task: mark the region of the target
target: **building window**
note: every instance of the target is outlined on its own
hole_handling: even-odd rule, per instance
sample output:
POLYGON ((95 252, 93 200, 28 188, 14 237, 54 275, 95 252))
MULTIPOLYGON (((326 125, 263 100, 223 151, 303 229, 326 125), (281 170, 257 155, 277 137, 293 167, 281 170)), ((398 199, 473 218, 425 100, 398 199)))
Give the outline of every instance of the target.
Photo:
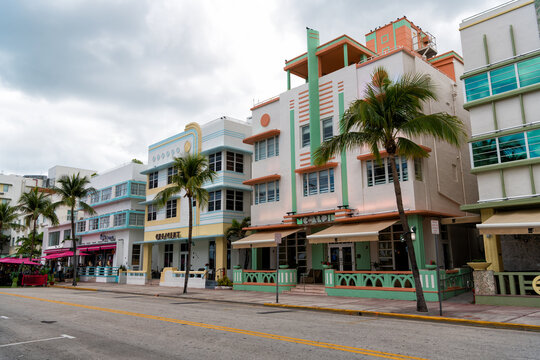
POLYGON ((9 184, 2 184, 2 191, 4 192, 8 192, 9 190, 9 184))
MULTIPOLYGON (((393 182, 392 172, 391 167, 390 161, 388 161, 388 158, 383 158, 380 165, 377 161, 372 160, 366 161, 367 173, 367 180, 368 186, 372 187, 370 186, 385 184, 393 182)), ((408 181, 408 170, 407 159, 404 157, 396 157, 396 164, 398 175, 399 181, 408 181)))
POLYGON ((86 230, 86 221, 81 221, 77 223, 77 231, 78 233, 85 232, 86 230))
POLYGON ((172 266, 173 258, 173 244, 165 244, 164 247, 164 267, 170 267, 172 266))
POLYGON ((177 199, 175 199, 167 201, 166 206, 166 218, 172 218, 176 217, 177 213, 177 199))
POLYGON ((472 142, 471 147, 473 167, 480 167, 482 166, 535 158, 540 157, 540 129, 531 131, 504 136, 497 138, 488 139, 472 142))
MULTIPOLYGON (((71 210, 67 210, 66 222, 67 221, 71 221, 72 219, 71 210)), ((74 211, 74 220, 76 220, 77 215, 77 211, 74 211)))
POLYGON ((112 192, 112 188, 108 187, 110 188, 103 189, 101 192, 101 201, 106 201, 111 199, 112 192))
POLYGON ((65 230, 64 231, 64 235, 63 240, 67 240, 71 239, 71 229, 67 229, 65 230))
POLYGON ((227 161, 226 166, 227 171, 232 171, 240 173, 243 173, 243 154, 227 151, 226 153, 226 157, 227 161))
POLYGON ((133 183, 131 183, 131 195, 138 196, 145 196, 146 193, 145 184, 133 183))
POLYGON ((540 57, 537 57, 482 73, 465 79, 465 88, 467 101, 471 101, 506 92, 519 88, 535 84, 540 82, 540 57))
POLYGON ((209 192, 208 211, 214 211, 221 210, 221 199, 222 195, 221 194, 221 190, 217 190, 219 191, 209 192))
POLYGON ((133 244, 132 251, 131 263, 133 271, 134 270, 138 270, 139 268, 140 262, 141 248, 141 244, 133 244))
POLYGON ((414 163, 415 179, 418 181, 422 181, 423 179, 422 168, 422 164, 423 160, 420 158, 416 158, 414 159, 414 163))
POLYGON ((279 201, 279 181, 273 181, 268 183, 256 184, 254 187, 254 193, 255 191, 254 198, 255 204, 270 202, 274 202, 279 201))
POLYGON ((155 205, 148 205, 147 210, 147 221, 151 221, 156 220, 157 216, 157 209, 155 205))
POLYGON ((178 169, 175 167, 169 167, 167 171, 167 184, 172 184, 173 182, 173 177, 177 175, 178 173, 178 169))
POLYGON ((254 145, 255 153, 255 161, 263 160, 270 157, 279 156, 279 136, 275 136, 255 143, 254 145))
POLYGON ((322 141, 326 141, 332 138, 333 136, 333 120, 332 118, 329 118, 322 120, 322 141))
POLYGON ((217 153, 209 155, 209 169, 217 172, 222 170, 222 154, 221 152, 217 152, 217 153))
POLYGON ((148 181, 148 187, 149 189, 153 189, 158 187, 158 173, 157 171, 149 174, 148 181))
POLYGON ((301 136, 301 148, 306 147, 310 145, 310 132, 309 125, 304 125, 306 126, 301 126, 301 132, 300 130, 301 136))
POLYGON ((104 216, 99 219, 99 227, 100 229, 104 229, 109 228, 110 224, 110 216, 104 216))
POLYGON ((123 183, 115 186, 115 197, 119 197, 127 195, 127 183, 123 183))
POLYGON ((99 222, 99 218, 94 218, 89 220, 89 229, 90 231, 99 229, 98 228, 99 222))
POLYGON ((49 236, 49 240, 48 245, 51 246, 55 246, 59 245, 60 235, 60 231, 53 231, 55 232, 50 232, 48 236, 49 236))
POLYGON ((131 212, 129 215, 129 225, 132 226, 144 226, 144 213, 137 213, 131 212))
POLYGON ((398 223, 379 232, 378 251, 378 256, 380 269, 385 271, 400 270, 409 270, 408 262, 408 258, 406 254, 405 246, 403 242, 401 242, 400 238, 403 233, 402 225, 398 223))
POLYGON ((113 218, 113 225, 114 227, 126 225, 126 213, 121 213, 119 214, 115 214, 113 218))
POLYGON ((94 191, 90 196, 90 201, 91 203, 95 203, 99 202, 100 196, 100 192, 98 191, 94 191))
POLYGON ((242 191, 230 190, 226 190, 226 210, 237 211, 243 211, 243 193, 242 191))
POLYGON ((324 193, 334 192, 334 169, 332 168, 316 172, 303 174, 303 192, 304 196, 310 196, 319 194, 324 193))
POLYGON ((181 271, 185 271, 186 269, 187 257, 188 259, 187 244, 185 243, 181 243, 180 246, 180 263, 179 270, 181 271))

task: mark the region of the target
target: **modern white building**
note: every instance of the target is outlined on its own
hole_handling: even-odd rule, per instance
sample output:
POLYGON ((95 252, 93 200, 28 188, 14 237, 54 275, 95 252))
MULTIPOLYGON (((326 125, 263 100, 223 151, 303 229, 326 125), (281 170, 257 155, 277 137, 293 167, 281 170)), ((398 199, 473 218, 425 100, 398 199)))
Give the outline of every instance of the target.
MULTIPOLYGON (((258 232, 233 244, 238 248, 251 248, 253 269, 268 270, 276 268, 275 233, 283 237, 279 252, 279 264, 296 270, 299 281, 303 273, 313 282, 323 282, 323 268, 328 261, 336 271, 408 271, 409 263, 405 243, 399 240, 403 230, 399 224, 394 192, 387 157, 380 166, 367 148, 348 151, 336 156, 323 166, 313 166, 313 154, 322 142, 339 133, 339 120, 352 101, 361 98, 375 68, 384 66, 393 79, 410 72, 428 74, 437 88, 438 101, 425 103, 425 113, 445 112, 458 117, 469 127, 468 113, 463 110, 462 88, 455 80, 463 73, 463 61, 454 51, 436 56, 435 38, 404 17, 367 34, 365 46, 345 34, 321 45, 317 30, 307 29, 307 52, 287 61, 284 69, 287 73, 287 91, 252 108, 253 134, 243 142, 254 146, 252 178, 244 183, 251 186, 254 194, 251 209, 252 230, 258 232), (305 84, 291 89, 290 74, 305 78, 305 84)), ((434 239, 430 229, 430 220, 465 216, 459 205, 477 201, 475 178, 470 173, 468 145, 458 148, 423 137, 415 140, 431 153, 428 159, 398 159, 404 206, 410 225, 416 228, 415 248, 418 266, 422 269, 435 257, 434 239)), ((471 257, 471 243, 475 243, 474 232, 462 226, 443 227, 440 247, 445 269, 452 269, 464 265, 471 257)))
POLYGON ((537 116, 540 111, 540 44, 538 15, 540 8, 538 1, 517 0, 508 2, 463 20, 460 27, 465 66, 462 77, 465 90, 465 107, 470 113, 472 132, 470 140, 472 174, 476 174, 480 199, 476 202, 468 201, 462 210, 478 212, 481 216, 481 223, 477 225, 484 239, 486 262, 490 264, 488 269, 495 272, 496 278, 491 272, 492 286, 490 295, 502 295, 506 296, 477 296, 477 301, 494 304, 502 303, 540 306, 540 299, 530 285, 532 280, 540 274, 540 134, 540 121, 537 116))
POLYGON ((240 221, 249 214, 251 187, 241 183, 251 177, 251 146, 243 143, 243 140, 251 135, 251 127, 248 122, 224 116, 202 125, 195 123, 188 124, 183 132, 162 140, 149 146, 148 151, 148 167, 143 173, 147 178, 145 229, 143 247, 143 269, 149 279, 152 273, 156 276, 165 268, 176 268, 180 271, 184 271, 187 257, 188 207, 193 206, 193 226, 192 270, 208 269, 211 277, 231 273, 232 266, 241 263, 239 251, 231 252, 230 245, 223 235, 234 219, 240 221), (156 195, 171 184, 171 177, 174 172, 173 162, 175 157, 180 157, 188 153, 201 153, 209 158, 209 167, 217 173, 216 181, 203 185, 209 191, 209 203, 202 208, 195 203, 189 205, 183 193, 170 200, 164 208, 158 208, 155 201, 156 195))
MULTIPOLYGON (((143 239, 144 207, 138 204, 145 199, 145 177, 139 174, 145 169, 145 165, 131 162, 100 174, 92 173, 90 185, 97 191, 84 201, 95 209, 96 214, 90 215, 79 209, 74 215, 76 219, 76 235, 80 240, 78 244, 78 252, 86 255, 80 257, 79 263, 84 272, 84 267, 117 267, 122 266, 138 269, 139 263, 139 247, 132 244, 143 239)), ((69 252, 72 245, 71 241, 64 241, 71 238, 71 214, 65 209, 65 214, 59 214, 60 225, 49 227, 44 238, 44 255, 52 255, 69 252)))

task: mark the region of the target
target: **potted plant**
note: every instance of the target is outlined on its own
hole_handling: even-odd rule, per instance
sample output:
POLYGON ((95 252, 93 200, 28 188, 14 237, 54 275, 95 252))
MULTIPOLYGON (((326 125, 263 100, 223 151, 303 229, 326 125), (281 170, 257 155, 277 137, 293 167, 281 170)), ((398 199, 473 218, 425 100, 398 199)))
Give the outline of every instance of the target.
POLYGON ((475 259, 471 261, 466 264, 471 267, 473 270, 478 271, 487 270, 487 269, 491 264, 490 262, 486 262, 485 259, 475 259))
POLYGON ((226 276, 223 277, 219 279, 218 278, 216 289, 228 290, 232 289, 233 284, 231 280, 226 276))
POLYGON ((332 264, 328 261, 324 261, 323 263, 322 261, 322 268, 325 269, 330 269, 332 268, 332 264))
POLYGON ((434 260, 432 260, 427 264, 425 266, 427 270, 435 270, 437 267, 437 265, 434 260))

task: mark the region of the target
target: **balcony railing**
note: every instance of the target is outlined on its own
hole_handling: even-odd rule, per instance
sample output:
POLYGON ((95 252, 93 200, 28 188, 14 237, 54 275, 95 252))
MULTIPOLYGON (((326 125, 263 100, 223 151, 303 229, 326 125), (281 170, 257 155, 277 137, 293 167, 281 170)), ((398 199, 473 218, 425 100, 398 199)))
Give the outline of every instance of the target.
POLYGON ((540 272, 495 272, 494 274, 497 287, 497 294, 502 295, 534 295, 539 296, 539 294, 534 290, 533 281, 536 277, 540 276, 540 272))

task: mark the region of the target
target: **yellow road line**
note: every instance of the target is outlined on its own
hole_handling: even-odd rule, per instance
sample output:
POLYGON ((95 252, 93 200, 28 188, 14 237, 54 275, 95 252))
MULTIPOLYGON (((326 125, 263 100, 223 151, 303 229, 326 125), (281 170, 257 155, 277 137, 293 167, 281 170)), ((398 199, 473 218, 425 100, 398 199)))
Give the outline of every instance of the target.
POLYGON ((269 339, 312 346, 317 347, 330 349, 382 358, 398 360, 408 359, 419 360, 427 360, 422 358, 385 352, 348 346, 322 342, 273 334, 222 326, 202 323, 164 317, 127 311, 99 307, 90 305, 86 305, 55 300, 40 298, 30 296, 0 292, 0 294, 10 296, 64 305, 105 312, 136 317, 173 323, 192 326, 202 328, 240 334, 269 339))

